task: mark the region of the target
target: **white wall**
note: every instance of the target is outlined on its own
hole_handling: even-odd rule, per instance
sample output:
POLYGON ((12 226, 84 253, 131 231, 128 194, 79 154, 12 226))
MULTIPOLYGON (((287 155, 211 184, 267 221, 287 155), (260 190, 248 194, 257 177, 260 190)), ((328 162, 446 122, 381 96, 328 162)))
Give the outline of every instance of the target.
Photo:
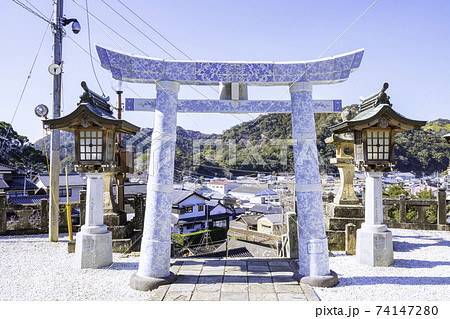
POLYGON ((195 217, 204 216, 205 214, 205 200, 202 198, 195 195, 189 197, 183 201, 179 203, 179 205, 180 209, 187 206, 193 206, 193 211, 192 213, 188 213, 180 214, 180 217, 188 218, 195 217), (203 205, 203 210, 199 211, 198 209, 198 205, 203 205))

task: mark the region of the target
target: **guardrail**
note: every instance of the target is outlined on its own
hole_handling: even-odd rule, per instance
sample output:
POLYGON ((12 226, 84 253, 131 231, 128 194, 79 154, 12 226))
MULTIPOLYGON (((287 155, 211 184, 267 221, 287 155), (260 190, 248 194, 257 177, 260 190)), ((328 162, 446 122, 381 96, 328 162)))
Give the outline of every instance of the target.
POLYGON ((402 194, 397 198, 383 198, 383 213, 384 223, 390 228, 418 229, 429 230, 433 230, 450 231, 450 224, 447 223, 447 206, 446 193, 445 189, 441 188, 438 191, 437 199, 411 199, 402 194), (389 215, 389 210, 394 209, 398 210, 398 220, 393 220, 389 215), (432 209, 436 209, 435 221, 432 222, 430 217, 432 209))

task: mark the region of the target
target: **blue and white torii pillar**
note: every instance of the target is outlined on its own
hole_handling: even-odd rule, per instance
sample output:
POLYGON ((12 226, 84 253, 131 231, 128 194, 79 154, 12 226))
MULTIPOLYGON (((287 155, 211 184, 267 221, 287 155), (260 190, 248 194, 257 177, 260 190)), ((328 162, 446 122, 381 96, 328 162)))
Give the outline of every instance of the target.
POLYGON ((115 51, 97 46, 97 51, 103 68, 110 70, 114 79, 128 82, 156 84, 157 94, 156 99, 126 99, 126 110, 155 112, 154 128, 152 138, 145 216, 138 272, 131 278, 130 286, 138 290, 151 290, 174 281, 176 277, 170 270, 171 228, 172 197, 174 168, 177 112, 252 113, 292 113, 292 132, 299 234, 299 269, 293 276, 300 282, 314 286, 331 287, 338 283, 337 275, 329 268, 328 245, 325 230, 314 116, 314 112, 340 112, 342 108, 341 100, 312 100, 312 90, 314 85, 344 82, 360 65, 364 51, 362 49, 337 56, 313 61, 285 63, 263 62, 217 62, 195 61, 172 61, 142 57, 115 51), (279 100, 247 100, 247 85, 282 85, 290 87, 291 101, 279 100), (178 100, 179 85, 223 85, 223 89, 219 100, 178 100))

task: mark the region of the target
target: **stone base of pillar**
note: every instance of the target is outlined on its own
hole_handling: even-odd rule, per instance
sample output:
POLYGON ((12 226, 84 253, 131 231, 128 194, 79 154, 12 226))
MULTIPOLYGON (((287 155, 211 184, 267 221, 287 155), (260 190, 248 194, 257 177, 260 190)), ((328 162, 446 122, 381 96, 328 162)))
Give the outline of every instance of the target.
POLYGON ((394 263, 393 254, 393 248, 392 233, 388 230, 386 225, 370 225, 363 223, 360 229, 357 230, 356 253, 357 263, 369 265, 375 267, 386 267, 391 265, 394 263))
POLYGON ((112 242, 112 233, 106 229, 106 225, 101 225, 99 226, 82 226, 80 231, 76 236, 75 254, 76 266, 78 269, 91 268, 95 269, 108 266, 113 263, 112 242))
POLYGON ((360 205, 338 205, 334 203, 327 203, 325 209, 325 221, 326 233, 328 240, 328 248, 332 251, 346 251, 345 242, 345 228, 347 224, 352 224, 356 225, 356 228, 360 228, 362 223, 364 222, 364 206, 360 205))
POLYGON ((144 277, 140 276, 136 273, 131 277, 130 284, 131 288, 141 291, 147 291, 157 289, 159 286, 173 283, 177 278, 177 276, 171 272, 170 273, 167 277, 158 278, 154 277, 144 277))
POLYGON ((332 287, 336 286, 339 282, 337 274, 334 271, 330 270, 330 274, 329 275, 321 276, 305 276, 296 271, 293 276, 293 279, 303 284, 308 284, 309 286, 316 287, 332 287))

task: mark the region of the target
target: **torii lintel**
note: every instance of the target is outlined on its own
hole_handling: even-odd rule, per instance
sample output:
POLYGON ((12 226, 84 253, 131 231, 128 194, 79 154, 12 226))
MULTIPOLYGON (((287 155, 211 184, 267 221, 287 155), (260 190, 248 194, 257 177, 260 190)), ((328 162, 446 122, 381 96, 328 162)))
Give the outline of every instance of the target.
POLYGON ((143 83, 155 83, 159 81, 175 81, 183 85, 218 85, 222 83, 236 82, 262 86, 273 85, 288 85, 295 82, 308 82, 314 85, 321 84, 330 84, 342 82, 348 79, 350 73, 359 68, 365 50, 361 49, 332 57, 314 60, 295 62, 222 62, 200 61, 177 61, 152 58, 123 53, 96 45, 97 52, 103 68, 110 70, 114 79, 128 82, 143 83))

